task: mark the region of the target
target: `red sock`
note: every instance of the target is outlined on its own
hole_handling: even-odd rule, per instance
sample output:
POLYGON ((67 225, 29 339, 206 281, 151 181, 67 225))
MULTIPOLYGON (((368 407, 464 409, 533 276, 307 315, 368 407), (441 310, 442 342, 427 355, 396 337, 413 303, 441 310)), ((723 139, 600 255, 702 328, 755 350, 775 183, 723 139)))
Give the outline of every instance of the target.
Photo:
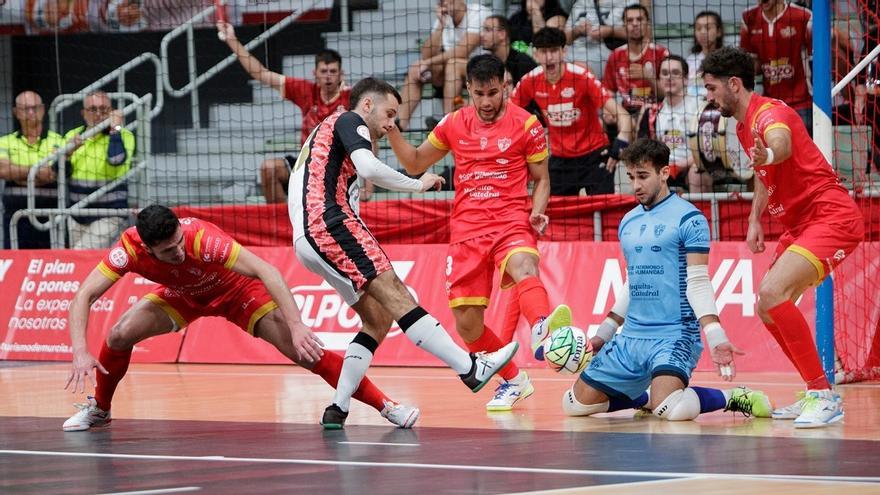
POLYGON ((523 279, 516 285, 519 303, 522 313, 526 318, 530 326, 534 326, 540 318, 547 317, 550 313, 550 305, 547 293, 542 281, 536 276, 523 279))
POLYGON ((810 328, 803 315, 792 301, 788 300, 768 310, 768 312, 782 336, 791 355, 790 358, 798 370, 808 389, 829 389, 830 387, 821 364, 813 337, 810 328))
MULTIPOLYGON (((470 343, 465 344, 471 352, 487 351, 490 352, 498 350, 504 345, 492 331, 490 328, 484 326, 483 334, 475 341, 470 343)), ((519 375, 519 370, 512 360, 499 371, 498 375, 506 380, 510 380, 519 375)))
MULTIPOLYGON (((339 379, 343 362, 343 357, 337 353, 325 350, 321 359, 314 367, 311 371, 320 376, 335 389, 339 379)), ((384 401, 391 401, 369 378, 365 376, 352 397, 371 406, 377 410, 382 411, 384 407, 384 401)))
POLYGON ((764 322, 765 326, 771 335, 778 344, 791 363, 795 364, 792 354, 787 345, 779 329, 775 323, 770 323, 764 322))
POLYGON ((127 371, 130 361, 132 350, 115 350, 108 347, 105 340, 100 351, 98 360, 108 372, 106 375, 98 370, 96 373, 96 380, 97 384, 95 392, 95 399, 99 408, 105 411, 109 411, 111 407, 111 401, 118 384, 124 376, 127 371))
POLYGON ((512 341, 521 316, 519 298, 517 286, 513 286, 510 290, 510 298, 507 303, 504 316, 502 328, 499 336, 501 343, 508 343, 512 341))

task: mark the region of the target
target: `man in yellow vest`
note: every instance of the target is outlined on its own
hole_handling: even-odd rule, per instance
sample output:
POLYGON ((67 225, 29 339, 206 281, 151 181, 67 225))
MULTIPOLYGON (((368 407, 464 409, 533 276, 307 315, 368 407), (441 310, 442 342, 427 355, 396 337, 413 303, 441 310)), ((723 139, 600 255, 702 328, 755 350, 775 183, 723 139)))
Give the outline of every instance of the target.
MULTIPOLYGON (((87 95, 84 100, 82 114, 85 124, 67 132, 64 139, 77 141, 78 146, 69 157, 69 204, 74 204, 103 186, 123 176, 128 172, 135 149, 135 136, 123 126, 124 118, 121 112, 113 110, 109 96, 100 90, 87 95), (109 117, 112 125, 103 132, 84 140, 79 135, 99 124, 109 117)), ((95 249, 109 247, 127 225, 128 219, 121 217, 72 217, 69 223, 70 246, 75 249, 95 249)), ((87 208, 128 208, 128 184, 121 184, 88 205, 87 208)))
MULTIPOLYGON (((3 248, 10 248, 10 219, 15 212, 27 207, 27 179, 29 171, 44 158, 63 146, 65 140, 58 134, 48 130, 43 126, 45 108, 40 96, 32 91, 24 91, 16 97, 13 109, 18 124, 18 130, 10 134, 0 137, 0 179, 6 182, 2 197, 3 209, 3 248)), ((57 188, 55 182, 55 174, 50 166, 43 166, 36 175, 36 208, 52 208, 57 206, 57 188)), ((26 249, 50 248, 49 231, 41 231, 34 228, 27 219, 22 219, 17 226, 19 248, 26 249)))

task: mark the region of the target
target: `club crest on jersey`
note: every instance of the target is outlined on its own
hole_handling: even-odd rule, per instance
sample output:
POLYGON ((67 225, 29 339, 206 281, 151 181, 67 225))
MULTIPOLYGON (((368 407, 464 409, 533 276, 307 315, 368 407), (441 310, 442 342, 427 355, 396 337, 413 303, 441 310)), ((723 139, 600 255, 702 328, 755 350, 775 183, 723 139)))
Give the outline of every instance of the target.
POLYGON ((366 125, 361 125, 356 128, 356 133, 368 141, 371 141, 371 138, 369 130, 366 125))
POLYGON ((111 264, 115 267, 119 268, 123 268, 127 265, 128 261, 128 256, 125 250, 120 247, 112 249, 109 255, 109 260, 111 264))
POLYGON ((560 93, 561 97, 566 98, 570 98, 574 96, 574 88, 570 87, 565 87, 560 93))
POLYGON ((512 142, 510 138, 500 138, 497 142, 498 147, 501 152, 505 151, 510 147, 511 143, 512 142))
POLYGON ((484 137, 481 137, 480 140, 480 146, 481 150, 485 150, 488 144, 488 138, 484 137))
POLYGON ((654 228, 654 233, 655 237, 658 237, 664 232, 665 228, 665 224, 661 224, 659 225, 655 225, 654 228))

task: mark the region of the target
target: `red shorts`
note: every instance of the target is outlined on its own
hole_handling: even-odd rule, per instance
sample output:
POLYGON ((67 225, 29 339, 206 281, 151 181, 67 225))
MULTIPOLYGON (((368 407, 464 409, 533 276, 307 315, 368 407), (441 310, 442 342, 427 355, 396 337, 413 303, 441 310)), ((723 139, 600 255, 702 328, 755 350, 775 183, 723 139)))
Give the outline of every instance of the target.
POLYGON ((537 241, 534 231, 529 225, 516 227, 500 232, 475 237, 449 246, 446 271, 447 277, 446 289, 450 307, 467 305, 488 306, 494 273, 493 268, 497 267, 501 275, 501 288, 505 289, 514 285, 514 281, 506 272, 506 264, 513 254, 521 252, 531 253, 538 256, 537 241))
POLYGON ((253 335, 256 324, 264 316, 278 307, 261 281, 254 279, 250 279, 245 283, 228 288, 222 295, 211 298, 199 298, 186 295, 164 286, 160 286, 143 297, 148 300, 160 306, 177 325, 180 330, 199 317, 210 316, 217 316, 225 318, 253 335))
POLYGON ((773 259, 773 263, 786 251, 790 251, 800 254, 813 264, 817 272, 816 285, 820 282, 855 249, 864 238, 864 220, 860 217, 853 217, 842 219, 836 218, 832 215, 812 222, 803 223, 804 227, 786 231, 780 238, 773 259), (834 223, 829 223, 829 219, 834 219, 834 223))

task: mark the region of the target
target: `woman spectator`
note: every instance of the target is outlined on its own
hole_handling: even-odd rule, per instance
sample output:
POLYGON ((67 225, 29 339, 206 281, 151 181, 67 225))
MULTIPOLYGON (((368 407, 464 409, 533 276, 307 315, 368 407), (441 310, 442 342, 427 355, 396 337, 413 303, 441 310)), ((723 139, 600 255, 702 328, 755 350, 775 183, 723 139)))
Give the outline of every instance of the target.
POLYGON ((724 30, 721 15, 713 11, 702 11, 695 16, 694 27, 694 44, 691 51, 686 60, 689 66, 688 83, 688 94, 704 97, 706 93, 702 80, 699 76, 700 67, 705 56, 723 46, 724 30))

